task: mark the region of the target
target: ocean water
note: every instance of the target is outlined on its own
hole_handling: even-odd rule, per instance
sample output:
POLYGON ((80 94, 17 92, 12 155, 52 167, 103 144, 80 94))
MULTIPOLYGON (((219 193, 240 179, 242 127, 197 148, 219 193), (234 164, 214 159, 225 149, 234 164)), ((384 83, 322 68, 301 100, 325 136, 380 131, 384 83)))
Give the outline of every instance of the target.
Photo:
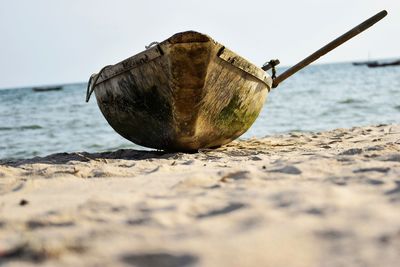
MULTIPOLYGON (((312 65, 288 79, 270 93, 262 111, 254 125, 240 138, 261 137, 268 135, 293 131, 319 131, 337 128, 379 124, 400 123, 400 67, 370 68, 363 66, 354 66, 349 63, 312 65)), ((108 151, 124 148, 144 149, 119 136, 108 124, 102 115, 93 95, 89 103, 85 103, 86 83, 64 85, 62 91, 35 92, 30 88, 0 90, 0 159, 17 158, 26 158, 46 155, 51 153, 85 151, 92 152, 108 151)), ((285 70, 278 68, 278 74, 285 70)))

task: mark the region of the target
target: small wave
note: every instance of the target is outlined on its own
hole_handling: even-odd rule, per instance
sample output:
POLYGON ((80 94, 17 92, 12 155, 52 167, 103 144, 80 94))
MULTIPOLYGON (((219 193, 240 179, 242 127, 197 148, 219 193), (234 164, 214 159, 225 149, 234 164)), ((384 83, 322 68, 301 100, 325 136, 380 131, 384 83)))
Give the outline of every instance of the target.
POLYGON ((400 105, 398 105, 394 107, 395 109, 400 111, 400 105))
POLYGON ((90 149, 95 148, 101 148, 104 146, 97 144, 91 144, 89 147, 90 149))
POLYGON ((25 126, 9 127, 0 127, 0 131, 4 131, 21 130, 33 130, 42 129, 44 128, 38 125, 27 125, 25 126))
POLYGON ((350 98, 340 101, 337 102, 340 104, 350 104, 357 103, 361 103, 364 101, 353 99, 354 98, 350 98))
POLYGON ((28 125, 26 126, 17 127, 21 130, 31 130, 42 129, 44 128, 38 125, 28 125))

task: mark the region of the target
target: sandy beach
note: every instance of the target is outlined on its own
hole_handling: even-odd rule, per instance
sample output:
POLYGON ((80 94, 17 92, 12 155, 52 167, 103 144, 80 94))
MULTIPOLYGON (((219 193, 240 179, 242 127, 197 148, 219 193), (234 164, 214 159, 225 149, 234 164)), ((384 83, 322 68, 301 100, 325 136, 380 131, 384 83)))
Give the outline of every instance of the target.
POLYGON ((283 266, 398 266, 400 257, 400 125, 379 125, 314 133, 295 133, 234 142, 216 150, 203 150, 193 154, 123 150, 93 154, 85 153, 64 153, 38 158, 0 162, 0 264, 7 266, 283 266))

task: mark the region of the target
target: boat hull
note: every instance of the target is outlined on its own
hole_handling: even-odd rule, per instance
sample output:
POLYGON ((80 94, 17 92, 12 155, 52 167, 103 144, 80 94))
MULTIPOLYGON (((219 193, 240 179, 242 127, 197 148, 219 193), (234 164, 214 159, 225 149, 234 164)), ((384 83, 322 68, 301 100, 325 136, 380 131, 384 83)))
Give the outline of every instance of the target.
POLYGON ((120 135, 139 145, 163 150, 186 151, 193 151, 203 148, 218 147, 235 139, 244 133, 253 123, 259 115, 272 84, 272 79, 262 70, 205 35, 195 32, 183 32, 175 35, 165 41, 115 65, 107 67, 97 77, 94 90, 99 108, 108 122, 120 135))

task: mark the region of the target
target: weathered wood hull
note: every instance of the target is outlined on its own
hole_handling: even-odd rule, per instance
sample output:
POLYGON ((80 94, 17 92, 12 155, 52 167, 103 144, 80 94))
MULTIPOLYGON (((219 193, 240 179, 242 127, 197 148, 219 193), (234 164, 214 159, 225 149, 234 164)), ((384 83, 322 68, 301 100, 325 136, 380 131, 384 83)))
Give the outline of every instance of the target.
POLYGON ((165 41, 119 63, 105 68, 97 79, 94 90, 99 108, 108 122, 120 135, 137 144, 148 147, 165 150, 184 151, 193 151, 202 148, 218 147, 235 139, 245 132, 257 118, 272 84, 272 79, 262 70, 205 35, 195 32, 183 32, 175 35, 165 41))

